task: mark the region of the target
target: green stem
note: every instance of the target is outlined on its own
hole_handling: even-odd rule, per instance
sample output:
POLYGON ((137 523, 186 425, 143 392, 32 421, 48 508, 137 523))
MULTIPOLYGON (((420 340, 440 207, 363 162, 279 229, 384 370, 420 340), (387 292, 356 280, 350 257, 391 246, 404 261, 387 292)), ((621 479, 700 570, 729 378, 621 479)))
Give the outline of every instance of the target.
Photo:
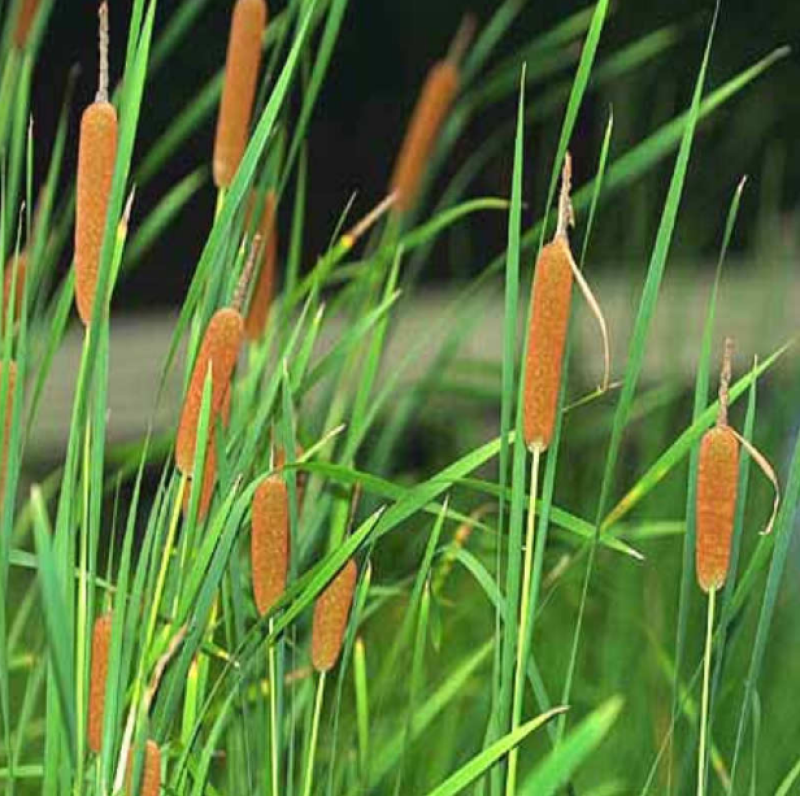
MULTIPOLYGON (((541 448, 537 445, 532 448, 532 458, 523 575, 522 590, 519 611, 519 622, 517 644, 517 655, 512 706, 512 732, 519 727, 521 715, 524 689, 526 638, 528 630, 531 577, 533 554, 535 519, 535 505, 538 482, 538 476, 541 448)), ((506 785, 506 796, 513 796, 516 792, 516 779, 519 749, 517 745, 509 752, 508 771, 506 785)))
POLYGON ((160 603, 166 579, 166 575, 174 544, 178 523, 182 509, 183 496, 187 482, 187 476, 182 473, 167 534, 166 544, 159 571, 154 594, 153 601, 146 634, 144 650, 148 650, 152 641, 160 603))
MULTIPOLYGON (((276 796, 279 792, 278 788, 279 780, 279 730, 277 710, 277 683, 275 647, 273 642, 268 645, 268 666, 270 705, 270 735, 272 795, 276 796)), ((273 631, 274 620, 269 621, 269 633, 271 639, 273 631)))
POLYGON ((708 713, 711 655, 712 650, 713 628, 715 605, 716 589, 712 588, 708 594, 707 624, 703 672, 703 683, 700 726, 700 736, 698 758, 698 773, 697 792, 698 796, 704 796, 705 790, 705 777, 708 713))
POLYGON ((305 782, 303 792, 303 796, 310 796, 312 790, 313 778, 313 772, 317 741, 324 691, 326 672, 321 672, 319 678, 316 696, 308 753, 305 776, 305 782))
MULTIPOLYGON (((75 784, 75 793, 80 794, 83 788, 85 743, 85 691, 84 687, 85 679, 88 615, 88 581, 87 576, 88 562, 90 467, 91 433, 91 414, 87 406, 87 413, 85 425, 82 471, 83 488, 82 493, 82 518, 80 534, 79 596, 78 600, 76 666, 75 674, 77 718, 76 730, 77 736, 77 766, 75 784)), ((89 326, 85 328, 84 353, 88 350, 90 333, 89 326)))

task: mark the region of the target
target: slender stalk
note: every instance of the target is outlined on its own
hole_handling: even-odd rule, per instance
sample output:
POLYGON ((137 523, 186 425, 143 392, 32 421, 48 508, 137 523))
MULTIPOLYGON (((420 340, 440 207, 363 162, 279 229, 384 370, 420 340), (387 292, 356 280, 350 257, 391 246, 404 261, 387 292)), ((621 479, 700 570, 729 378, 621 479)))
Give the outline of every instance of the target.
MULTIPOLYGON (((76 662, 75 682, 76 692, 76 701, 77 767, 74 785, 76 795, 80 794, 83 788, 85 745, 85 681, 88 616, 88 580, 87 576, 88 562, 90 467, 91 433, 91 413, 87 405, 87 413, 85 425, 82 471, 83 488, 82 493, 82 518, 80 532, 80 554, 76 662)), ((89 349, 90 328, 86 326, 84 340, 84 353, 89 349)))
POLYGON ((316 697, 306 767, 304 788, 303 789, 303 796, 310 796, 312 790, 313 780, 313 772, 319 726, 324 693, 326 673, 321 671, 319 678, 316 697))
POLYGON ((164 553, 161 563, 156 584, 150 616, 149 618, 144 650, 147 650, 152 642, 159 607, 166 579, 166 575, 174 544, 178 523, 182 509, 183 496, 187 483, 187 476, 182 474, 173 506, 173 510, 169 525, 164 553))
MULTIPOLYGON (((534 540, 535 518, 535 504, 538 485, 538 473, 542 448, 537 445, 532 448, 532 457, 525 548, 522 588, 519 612, 519 620, 517 646, 517 655, 512 706, 512 731, 516 730, 520 724, 524 687, 526 637, 529 621, 529 609, 534 540)), ((519 749, 516 745, 509 754, 508 769, 506 784, 506 796, 513 796, 516 792, 516 778, 519 749)))
MULTIPOLYGON (((276 665, 275 642, 268 644, 268 668, 270 704, 270 742, 272 794, 276 796, 279 792, 278 788, 279 782, 279 731, 277 709, 277 695, 276 690, 277 682, 276 665)), ((273 633, 274 619, 269 621, 269 633, 271 638, 273 633)))
POLYGON ((226 189, 221 186, 218 190, 216 203, 215 207, 214 222, 218 219, 223 207, 226 195, 226 189))
POLYGON ((706 753, 709 693, 710 670, 713 634, 713 628, 715 605, 716 589, 712 588, 709 592, 708 597, 707 624, 703 672, 703 682, 700 727, 700 736, 698 758, 697 792, 698 796, 704 796, 705 790, 706 753))

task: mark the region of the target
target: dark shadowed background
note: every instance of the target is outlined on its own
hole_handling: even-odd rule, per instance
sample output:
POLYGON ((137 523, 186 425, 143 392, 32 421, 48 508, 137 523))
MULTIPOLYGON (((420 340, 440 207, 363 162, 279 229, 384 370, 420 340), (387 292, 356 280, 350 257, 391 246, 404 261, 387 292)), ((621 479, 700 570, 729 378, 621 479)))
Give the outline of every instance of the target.
MULTIPOLYGON (((357 209, 364 211, 382 196, 407 120, 428 67, 443 54, 462 16, 470 10, 483 23, 494 9, 492 0, 413 0, 403 3, 380 0, 357 0, 348 9, 342 36, 311 125, 309 157, 309 195, 305 265, 323 248, 349 195, 358 190, 357 209)), ((735 244, 741 250, 776 228, 790 235, 793 225, 784 223, 796 207, 800 188, 800 64, 793 53, 700 128, 676 242, 675 254, 700 260, 716 251, 730 193, 744 172, 751 177, 735 244)), ((677 42, 644 68, 589 95, 572 144, 578 186, 593 174, 609 107, 613 107, 615 119, 612 158, 687 107, 714 4, 695 0, 625 0, 617 3, 604 32, 598 62, 644 34, 666 26, 677 26, 677 42)), ((45 169, 70 65, 82 66, 72 114, 73 125, 96 88, 96 18, 94 2, 59 2, 55 6, 34 88, 33 111, 38 135, 37 174, 45 169)), ((137 152, 144 152, 172 118, 224 61, 231 1, 215 0, 206 6, 192 34, 147 90, 137 152)), ((210 179, 133 275, 118 303, 122 308, 180 304, 213 215, 215 193, 210 179)), ((709 88, 716 86, 781 44, 796 44, 800 30, 800 3, 784 0, 724 0, 711 62, 709 88)), ((620 198, 611 200, 602 209, 593 246, 593 258, 601 268, 647 256, 658 221, 672 158, 620 198)), ((505 220, 499 216, 478 218, 469 230, 440 244, 430 280, 477 272, 504 244, 505 220)), ((178 180, 210 160, 214 122, 212 117, 138 197, 133 224, 178 180)), ((561 117, 558 112, 528 131, 526 189, 528 224, 539 215, 561 117)), ((571 0, 546 4, 529 2, 492 63, 505 59, 534 34, 545 31, 588 4, 571 0)), ((490 106, 471 123, 454 151, 449 167, 454 168, 494 130, 513 116, 513 100, 490 106)), ((511 143, 470 186, 469 195, 506 195, 509 183, 511 143)), ((129 2, 112 1, 112 79, 120 74, 129 2)), ((180 5, 175 0, 159 4, 159 26, 180 5)), ((533 105, 548 86, 533 83, 527 96, 533 105)), ((70 151, 63 174, 74 174, 75 151, 70 151)), ((575 65, 572 59, 555 79, 570 78, 575 65)), ((290 201, 282 202, 283 225, 289 218, 290 201)))

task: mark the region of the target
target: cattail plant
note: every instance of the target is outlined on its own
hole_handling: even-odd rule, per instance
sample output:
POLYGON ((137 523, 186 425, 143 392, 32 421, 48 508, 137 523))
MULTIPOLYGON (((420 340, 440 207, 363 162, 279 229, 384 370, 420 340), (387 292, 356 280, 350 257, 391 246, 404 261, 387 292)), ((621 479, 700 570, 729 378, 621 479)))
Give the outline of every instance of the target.
MULTIPOLYGON (((161 749, 154 740, 146 740, 143 763, 140 780, 140 785, 137 796, 159 796, 161 789, 161 749)), ((134 772, 133 759, 131 756, 128 763, 126 781, 126 792, 129 796, 133 795, 133 776, 134 772)))
POLYGON ((251 559, 253 575, 253 586, 256 606, 260 615, 266 615, 285 590, 289 559, 289 516, 288 493, 283 478, 274 474, 261 482, 254 493, 252 505, 251 559))
MULTIPOLYGON (((604 374, 601 390, 607 389, 610 369, 610 351, 605 321, 599 307, 572 256, 568 236, 569 227, 574 225, 574 213, 571 201, 572 160, 568 151, 564 161, 556 231, 553 240, 542 248, 536 263, 531 295, 528 334, 523 375, 522 417, 524 441, 532 456, 522 587, 519 609, 519 625, 512 711, 512 731, 518 727, 521 715, 525 665, 524 657, 529 621, 528 615, 534 542, 535 501, 537 492, 540 458, 552 442, 562 382, 562 369, 570 318, 573 282, 577 282, 598 320, 604 345, 604 374)), ((506 787, 507 796, 515 795, 518 752, 516 747, 510 751, 506 787)))
POLYGON ((229 387, 231 376, 237 360, 244 333, 244 323, 239 310, 234 307, 227 307, 217 311, 210 320, 198 352, 185 398, 178 428, 176 443, 176 465, 185 476, 191 477, 193 468, 204 386, 207 373, 211 370, 211 415, 208 428, 213 429, 213 423, 223 406, 229 387))
POLYGON ((257 267, 257 274, 245 321, 245 329, 248 340, 255 342, 262 338, 266 328, 270 308, 275 294, 276 282, 277 239, 275 218, 276 200, 274 191, 270 191, 266 197, 261 220, 259 226, 259 233, 262 243, 262 248, 257 267))
POLYGON ((698 463, 696 490, 696 573, 699 587, 708 595, 706 641, 705 645, 697 784, 698 796, 705 793, 706 748, 711 657, 716 596, 717 591, 724 585, 728 575, 739 475, 739 447, 744 447, 772 483, 775 490, 773 512, 764 533, 770 533, 779 502, 779 485, 773 469, 765 457, 735 430, 728 422, 729 389, 733 344, 729 337, 725 342, 720 379, 717 424, 705 433, 701 441, 698 463))
POLYGON ((100 264, 100 260, 117 149, 118 128, 117 113, 108 98, 109 71, 108 66, 109 33, 108 28, 108 7, 105 1, 99 8, 99 39, 100 61, 98 89, 95 100, 84 112, 81 120, 77 174, 74 252, 75 264, 75 289, 78 312, 83 323, 87 328, 91 320, 100 264))
POLYGON ((468 16, 461 26, 445 58, 437 63, 430 69, 413 113, 395 165, 390 183, 391 191, 397 195, 396 207, 402 212, 410 211, 415 203, 441 130, 461 84, 460 63, 474 33, 474 19, 468 16))
POLYGON ((12 327, 21 314, 23 307, 25 284, 28 262, 27 251, 23 250, 11 257, 6 264, 4 271, 2 313, 0 317, 0 335, 4 327, 12 292, 14 290, 12 316, 12 327))
POLYGON ((357 579, 357 567, 354 560, 350 558, 317 599, 314 608, 312 627, 311 658, 313 667, 319 674, 307 763, 303 796, 310 796, 313 782, 313 768, 317 735, 323 700, 326 673, 335 666, 341 652, 357 579))
MULTIPOLYGON (((254 494, 252 505, 251 560, 253 585, 256 608, 261 616, 267 615, 285 590, 289 565, 290 543, 289 504, 286 485, 280 475, 271 475, 259 484, 254 494)), ((280 730, 276 692, 277 678, 277 667, 274 643, 267 648, 270 704, 270 744, 272 792, 279 792, 279 736, 280 730)), ((270 635, 274 621, 270 620, 270 635)))
POLYGON ((19 7, 14 33, 14 44, 19 50, 23 50, 27 44, 30 32, 38 10, 40 0, 21 0, 19 7))
MULTIPOLYGON (((3 435, 2 458, 0 462, 0 501, 4 497, 9 448, 12 431, 13 409, 13 404, 17 378, 17 364, 13 361, 8 362, 7 389, 3 422, 3 435)), ((0 361, 0 388, 6 376, 4 364, 0 361)))
POLYGON ((89 748, 96 753, 100 753, 102 742, 103 726, 105 706, 106 688, 112 627, 112 614, 108 612, 98 617, 95 621, 92 634, 88 724, 87 728, 88 744, 89 748))
POLYGON ((264 0, 236 0, 232 15, 223 88, 216 132, 213 159, 213 177, 218 189, 228 188, 233 179, 246 147, 262 52, 262 38, 267 22, 267 7, 264 0))

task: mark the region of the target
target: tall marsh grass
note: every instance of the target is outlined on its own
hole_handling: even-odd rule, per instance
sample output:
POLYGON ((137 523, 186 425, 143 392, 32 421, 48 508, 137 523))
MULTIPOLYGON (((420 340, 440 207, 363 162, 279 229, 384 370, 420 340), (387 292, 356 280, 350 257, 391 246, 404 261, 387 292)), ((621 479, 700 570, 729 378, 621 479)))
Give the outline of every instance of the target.
MULTIPOLYGON (((715 313, 745 188, 742 182, 727 207, 707 207, 707 217, 726 223, 705 326, 675 330, 697 350, 693 406, 683 390, 643 383, 643 366, 701 126, 779 67, 788 50, 775 49, 735 74, 709 76, 716 38, 725 37, 725 9, 713 10, 688 106, 626 149, 616 143, 613 113, 592 139, 586 99, 645 66, 669 72, 677 30, 656 31, 611 51, 602 38, 615 8, 601 0, 521 43, 512 31, 535 7, 518 0, 501 0, 484 20, 468 17, 443 61, 436 52, 385 196, 345 198, 325 251, 309 251, 306 222, 320 211, 308 158, 309 135, 342 29, 361 9, 349 0, 293 0, 267 9, 262 0, 232 1, 228 55, 220 48, 218 69, 146 148, 141 146, 151 92, 168 80, 169 63, 209 4, 131 0, 124 28, 111 30, 112 74, 108 70, 107 7, 100 8, 101 69, 98 95, 74 130, 69 91, 51 141, 31 121, 31 91, 46 60, 54 0, 5 2, 0 43, 0 263, 4 263, 0 422, 0 792, 11 794, 296 794, 473 794, 792 793, 800 780, 794 703, 797 590, 785 584, 800 491, 796 361, 790 349, 742 351, 739 377, 724 388, 723 413, 708 397, 716 350, 715 313), (125 295, 131 273, 148 268, 153 243, 171 240, 190 201, 216 189, 217 199, 171 337, 150 421, 133 444, 108 443, 115 300, 125 295), (636 313, 625 356, 593 390, 578 379, 571 291, 575 279, 608 332, 591 293, 592 239, 607 203, 657 168, 670 174, 648 263, 628 276, 636 313), (386 355, 398 315, 421 294, 422 277, 483 215, 508 227, 504 251, 480 250, 478 276, 457 284, 448 309, 391 361, 386 355), (72 405, 61 406, 69 438, 52 472, 38 472, 26 458, 59 350, 80 320, 83 340, 72 405), (727 463, 723 540, 708 540, 706 435, 729 406, 742 436, 738 459, 727 463), (192 135, 218 120, 214 150, 143 212, 138 199, 192 135), (459 346, 502 286, 502 360, 498 367, 465 360, 459 346), (782 491, 771 535, 758 536, 770 499, 750 471, 772 459, 782 491), (474 180, 487 164, 507 163, 499 196, 474 196, 474 180), (166 433, 154 422, 173 379, 181 384, 181 412, 166 433), (465 157, 457 146, 466 128, 491 115, 492 133, 465 157), (534 201, 527 176, 533 163, 547 163, 545 202, 534 201), (706 572, 705 557, 724 541, 725 574, 706 572), (421 374, 414 369, 435 334, 445 343, 421 374), (571 194, 570 153, 581 129, 584 137, 571 194), (702 589, 712 594, 704 653, 702 589), (43 180, 33 174, 34 153, 49 153, 43 180), (537 132, 549 118, 558 134, 546 147, 537 132)), ((96 8, 75 6, 87 28, 97 25, 96 8)))

